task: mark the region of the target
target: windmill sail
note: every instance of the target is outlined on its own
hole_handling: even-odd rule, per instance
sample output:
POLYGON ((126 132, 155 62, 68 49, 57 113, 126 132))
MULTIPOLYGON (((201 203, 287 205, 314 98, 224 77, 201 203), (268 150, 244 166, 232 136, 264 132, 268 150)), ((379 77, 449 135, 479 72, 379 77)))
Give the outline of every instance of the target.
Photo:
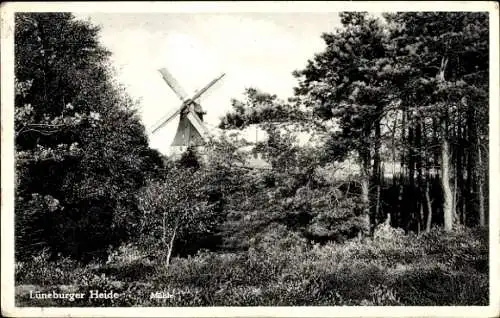
POLYGON ((225 72, 218 77, 214 79, 204 87, 196 93, 194 95, 191 99, 193 100, 193 101, 197 99, 202 95, 215 84, 221 79, 225 76, 225 72))
POLYGON ((159 70, 158 70, 161 74, 164 80, 168 85, 181 100, 182 101, 186 100, 188 96, 184 89, 183 89, 174 77, 164 68, 163 68, 159 70))
POLYGON ((191 110, 187 115, 187 117, 192 125, 196 130, 202 137, 205 140, 208 133, 208 132, 202 121, 196 112, 197 111, 191 110))
POLYGON ((165 125, 181 112, 183 107, 181 107, 178 109, 173 113, 167 115, 163 117, 154 124, 152 131, 152 133, 154 133, 165 125))
POLYGON ((208 140, 208 132, 203 123, 203 118, 204 112, 196 100, 199 98, 225 76, 224 73, 210 82, 204 87, 190 98, 172 75, 164 68, 158 70, 167 84, 181 100, 183 102, 180 108, 173 113, 162 118, 153 126, 153 133, 161 128, 178 115, 180 115, 180 119, 176 134, 171 145, 177 146, 202 145, 208 140))

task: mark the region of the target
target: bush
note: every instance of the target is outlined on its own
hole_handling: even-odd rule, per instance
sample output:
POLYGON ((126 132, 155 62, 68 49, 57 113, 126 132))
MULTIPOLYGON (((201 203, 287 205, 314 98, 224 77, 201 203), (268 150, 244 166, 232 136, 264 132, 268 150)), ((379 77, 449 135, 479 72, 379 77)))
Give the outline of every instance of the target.
POLYGON ((118 249, 108 251, 108 255, 107 264, 117 264, 124 265, 134 263, 140 261, 144 259, 149 255, 143 250, 131 243, 120 245, 118 249))
POLYGON ((371 300, 362 300, 360 305, 365 306, 393 306, 402 305, 399 298, 394 290, 384 285, 378 285, 372 289, 371 296, 371 300))
POLYGON ((415 243, 422 247, 427 255, 433 258, 437 262, 441 262, 446 264, 453 268, 471 267, 485 273, 488 273, 488 258, 489 252, 487 231, 479 228, 477 229, 463 229, 460 231, 450 232, 446 232, 440 229, 436 229, 419 237, 415 243))
POLYGON ((204 252, 200 251, 195 257, 190 256, 186 258, 176 258, 168 268, 159 266, 159 274, 155 277, 154 281, 159 283, 164 282, 169 282, 174 286, 181 287, 185 286, 200 287, 204 287, 217 286, 221 283, 230 281, 234 284, 244 283, 248 281, 247 275, 245 268, 241 266, 244 262, 245 258, 243 254, 223 254, 208 252, 204 252))
POLYGON ((454 272, 437 264, 428 265, 422 264, 419 267, 406 271, 401 275, 397 277, 393 287, 398 290, 402 304, 413 306, 458 306, 487 305, 489 301, 488 298, 488 279, 486 275, 468 272, 454 272))
POLYGON ((53 285, 62 285, 73 284, 79 281, 80 277, 87 271, 81 264, 74 260, 66 257, 62 257, 57 261, 49 261, 50 255, 45 249, 29 260, 24 262, 16 262, 15 269, 15 278, 16 284, 36 284, 44 286, 53 285))
POLYGON ((139 281, 144 279, 155 273, 155 265, 152 259, 151 251, 141 249, 135 245, 129 243, 122 245, 117 249, 109 252, 108 259, 104 265, 98 267, 95 271, 98 274, 110 275, 121 281, 130 282, 139 281))
POLYGON ((399 240, 403 238, 405 234, 403 229, 395 228, 393 228, 390 224, 386 223, 381 224, 375 228, 373 236, 375 240, 382 241, 394 241, 399 240))

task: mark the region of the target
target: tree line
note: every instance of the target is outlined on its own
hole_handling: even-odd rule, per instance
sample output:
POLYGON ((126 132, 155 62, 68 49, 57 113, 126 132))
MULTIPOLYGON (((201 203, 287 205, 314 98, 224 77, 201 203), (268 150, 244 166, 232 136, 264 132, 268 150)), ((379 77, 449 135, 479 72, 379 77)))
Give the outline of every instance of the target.
POLYGON ((420 12, 386 13, 380 19, 363 12, 345 12, 340 14, 342 26, 334 32, 321 34, 326 48, 309 60, 306 68, 293 72, 298 81, 294 96, 286 101, 279 101, 275 95, 248 89, 245 101, 233 100, 233 110, 223 118, 220 128, 242 128, 254 124, 265 126, 271 141, 276 139, 276 128, 279 123, 293 123, 324 137, 322 146, 316 149, 315 160, 307 160, 319 164, 339 162, 349 158, 356 158, 360 168, 359 183, 359 199, 360 213, 365 219, 366 230, 372 233, 376 225, 389 218, 391 224, 409 231, 429 231, 433 225, 441 225, 448 231, 459 225, 485 227, 488 219, 488 109, 489 47, 488 14, 480 12, 420 12), (393 176, 386 175, 391 166, 393 176))

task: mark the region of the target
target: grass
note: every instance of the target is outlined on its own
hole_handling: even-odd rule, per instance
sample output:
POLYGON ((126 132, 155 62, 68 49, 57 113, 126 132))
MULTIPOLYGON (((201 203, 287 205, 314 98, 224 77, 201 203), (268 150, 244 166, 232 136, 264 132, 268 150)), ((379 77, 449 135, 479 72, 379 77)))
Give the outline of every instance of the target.
POLYGON ((250 240, 248 250, 233 252, 200 252, 196 255, 185 258, 174 258, 168 268, 157 260, 149 260, 143 257, 140 250, 128 244, 115 252, 106 264, 94 264, 82 265, 67 259, 49 263, 43 254, 27 263, 18 263, 16 267, 16 301, 18 306, 281 306, 304 305, 312 306, 401 305, 431 306, 436 305, 488 305, 488 255, 487 234, 478 229, 465 229, 452 233, 447 233, 437 230, 419 236, 385 237, 378 239, 361 241, 348 241, 341 244, 329 243, 322 245, 310 243, 299 234, 289 230, 283 225, 265 229, 259 240, 250 240), (103 290, 113 290, 121 295, 117 300, 95 300, 83 299, 72 302, 53 299, 38 300, 29 298, 29 290, 48 291, 76 291, 85 293, 94 289, 103 290), (161 290, 172 296, 164 299, 151 299, 150 294, 161 290))

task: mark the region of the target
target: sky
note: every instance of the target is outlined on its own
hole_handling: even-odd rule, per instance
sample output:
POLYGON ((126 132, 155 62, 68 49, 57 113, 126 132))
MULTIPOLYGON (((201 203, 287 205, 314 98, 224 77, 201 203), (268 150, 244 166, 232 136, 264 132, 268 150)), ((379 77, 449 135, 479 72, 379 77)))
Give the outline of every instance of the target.
MULTIPOLYGON (((293 71, 305 67, 307 60, 325 48, 324 43, 320 36, 324 32, 331 32, 341 25, 338 14, 317 12, 309 13, 267 13, 263 12, 249 13, 237 13, 233 12, 217 13, 77 13, 77 18, 88 20, 101 27, 101 43, 112 52, 112 62, 117 72, 118 80, 125 85, 130 96, 139 101, 141 118, 146 128, 150 129, 159 118, 177 109, 181 103, 179 99, 164 82, 158 69, 163 67, 167 68, 189 94, 202 87, 222 73, 227 74, 222 80, 204 95, 200 101, 203 108, 207 113, 204 119, 210 131, 214 131, 221 116, 231 109, 231 98, 241 98, 244 88, 253 87, 275 94, 284 99, 291 96, 297 82, 292 75, 293 71)), ((178 117, 153 135, 149 134, 151 146, 166 154, 171 151, 170 144, 173 139, 178 123, 178 117)), ((255 130, 245 132, 244 136, 255 136, 255 130)))

